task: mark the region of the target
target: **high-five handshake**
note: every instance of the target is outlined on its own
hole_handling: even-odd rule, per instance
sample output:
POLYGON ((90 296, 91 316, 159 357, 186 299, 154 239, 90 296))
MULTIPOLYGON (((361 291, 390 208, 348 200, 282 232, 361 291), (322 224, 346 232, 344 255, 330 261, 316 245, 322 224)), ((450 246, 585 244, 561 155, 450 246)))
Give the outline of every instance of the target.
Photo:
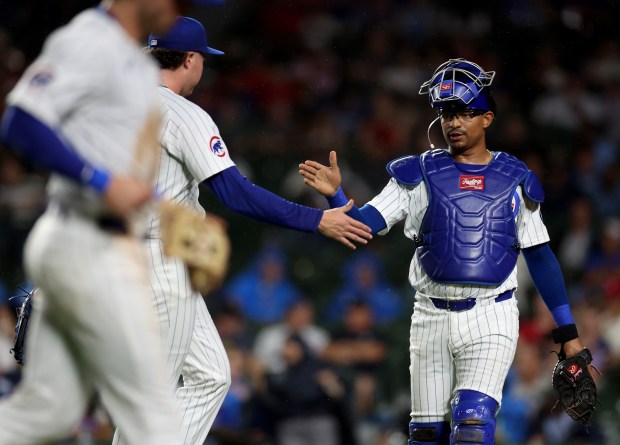
MULTIPOLYGON (((344 214, 352 209, 354 204, 352 199, 345 206, 326 211, 319 225, 319 231, 326 236, 333 238, 353 249, 357 248, 348 240, 352 240, 362 244, 367 244, 368 240, 372 239, 371 229, 363 223, 352 218, 344 214)), ((331 151, 329 158, 330 166, 328 167, 314 161, 308 160, 299 165, 300 173, 304 178, 304 183, 312 187, 321 194, 327 197, 333 197, 337 192, 341 184, 341 176, 339 168, 337 164, 337 156, 335 151, 331 151)))

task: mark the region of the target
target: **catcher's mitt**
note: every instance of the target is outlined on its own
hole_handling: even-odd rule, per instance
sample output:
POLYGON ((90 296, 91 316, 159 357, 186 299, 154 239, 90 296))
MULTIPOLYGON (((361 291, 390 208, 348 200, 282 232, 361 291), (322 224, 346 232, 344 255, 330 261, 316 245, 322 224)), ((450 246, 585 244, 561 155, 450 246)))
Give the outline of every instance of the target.
POLYGON ((223 280, 227 271, 230 252, 230 241, 221 223, 210 218, 205 218, 192 210, 170 202, 162 202, 160 206, 161 228, 161 235, 164 253, 165 255, 179 258, 188 266, 192 288, 196 291, 205 294, 217 287, 223 280))
POLYGON ((592 355, 588 348, 585 348, 574 356, 567 359, 562 349, 558 355, 559 360, 553 371, 552 380, 552 384, 555 396, 557 400, 553 410, 558 409, 566 412, 575 422, 589 426, 598 400, 596 385, 588 369, 588 365, 592 362, 592 355))
POLYGON ((37 290, 36 288, 26 294, 24 301, 17 311, 17 322, 15 330, 14 346, 10 351, 18 363, 22 365, 24 364, 24 357, 25 343, 32 307, 32 298, 37 290))

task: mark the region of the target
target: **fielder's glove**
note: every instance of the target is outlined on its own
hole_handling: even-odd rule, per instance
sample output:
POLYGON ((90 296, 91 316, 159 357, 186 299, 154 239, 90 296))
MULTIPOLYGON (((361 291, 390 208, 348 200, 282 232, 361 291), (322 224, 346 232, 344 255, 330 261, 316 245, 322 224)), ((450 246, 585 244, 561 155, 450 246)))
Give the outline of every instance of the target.
POLYGON ((15 330, 14 346, 10 351, 18 363, 22 365, 24 364, 24 358, 25 344, 32 307, 32 298, 37 290, 36 288, 27 294, 23 303, 17 311, 17 322, 15 330))
POLYGON ((222 282, 227 272, 230 253, 230 242, 222 223, 212 218, 206 218, 190 209, 170 202, 160 203, 161 233, 164 255, 180 258, 188 268, 192 289, 206 295, 222 282))
POLYGON ((555 396, 557 400, 554 406, 554 410, 559 409, 565 412, 574 420, 578 423, 589 426, 598 400, 596 385, 588 369, 588 365, 592 362, 592 355, 588 348, 585 348, 574 356, 567 358, 562 348, 558 354, 559 360, 553 371, 552 380, 552 384, 555 396))

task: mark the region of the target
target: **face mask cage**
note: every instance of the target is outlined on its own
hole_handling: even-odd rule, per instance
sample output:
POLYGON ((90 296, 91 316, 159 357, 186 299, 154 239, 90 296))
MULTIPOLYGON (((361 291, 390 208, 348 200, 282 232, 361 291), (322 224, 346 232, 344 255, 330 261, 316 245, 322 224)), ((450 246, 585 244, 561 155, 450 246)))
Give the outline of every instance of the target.
POLYGON ((466 106, 472 102, 480 93, 483 88, 491 85, 495 75, 494 71, 485 72, 479 65, 464 59, 450 59, 439 67, 437 69, 430 80, 424 83, 419 90, 419 94, 428 94, 431 105, 435 108, 441 108, 449 103, 460 104, 466 106))

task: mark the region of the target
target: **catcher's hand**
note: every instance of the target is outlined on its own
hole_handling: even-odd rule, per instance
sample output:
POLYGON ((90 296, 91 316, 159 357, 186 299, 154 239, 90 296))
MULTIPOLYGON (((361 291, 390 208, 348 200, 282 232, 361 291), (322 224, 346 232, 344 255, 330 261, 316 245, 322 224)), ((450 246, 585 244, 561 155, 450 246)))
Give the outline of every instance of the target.
POLYGON ((567 358, 562 348, 558 356, 559 360, 553 371, 552 380, 552 384, 555 396, 557 400, 553 410, 560 409, 567 412, 570 417, 577 422, 584 425, 590 425, 591 421, 598 399, 596 386, 588 367, 592 361, 592 355, 588 348, 585 348, 577 354, 567 358))
POLYGON ((35 288, 25 296, 25 300, 17 311, 17 322, 15 330, 14 346, 10 351, 18 363, 22 365, 24 364, 24 356, 26 336, 28 331, 28 327, 30 319, 32 307, 32 298, 38 289, 35 288))
POLYGON ((228 262, 230 254, 230 242, 222 223, 214 218, 205 218, 188 208, 169 202, 160 202, 161 234, 163 249, 165 255, 179 258, 187 265, 191 283, 193 289, 203 294, 210 292, 222 282, 228 269, 228 262))

